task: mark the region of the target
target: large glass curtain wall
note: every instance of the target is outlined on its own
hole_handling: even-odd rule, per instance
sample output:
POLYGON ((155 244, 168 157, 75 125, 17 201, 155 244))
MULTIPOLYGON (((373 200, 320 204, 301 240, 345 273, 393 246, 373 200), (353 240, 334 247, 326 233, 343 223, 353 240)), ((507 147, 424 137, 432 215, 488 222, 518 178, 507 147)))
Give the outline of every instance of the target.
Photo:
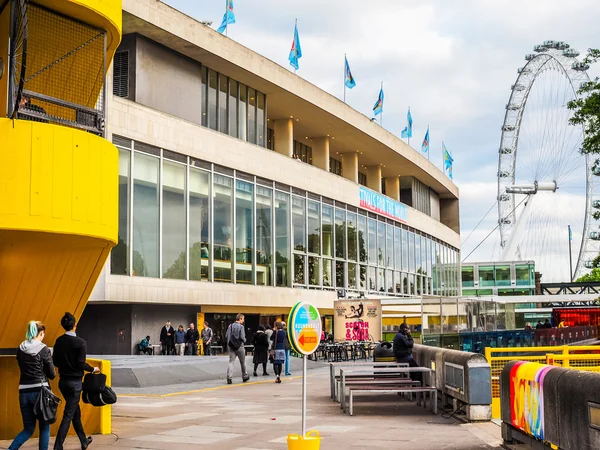
POLYGON ((265 94, 258 91, 204 66, 201 68, 202 112, 201 125, 263 147, 267 145, 266 135, 267 137, 266 116, 267 100, 265 94))
POLYGON ((404 225, 347 205, 229 169, 121 138, 114 138, 119 148, 119 241, 111 256, 111 274, 147 277, 320 289, 340 289, 384 295, 459 295, 458 253, 453 249, 404 225))

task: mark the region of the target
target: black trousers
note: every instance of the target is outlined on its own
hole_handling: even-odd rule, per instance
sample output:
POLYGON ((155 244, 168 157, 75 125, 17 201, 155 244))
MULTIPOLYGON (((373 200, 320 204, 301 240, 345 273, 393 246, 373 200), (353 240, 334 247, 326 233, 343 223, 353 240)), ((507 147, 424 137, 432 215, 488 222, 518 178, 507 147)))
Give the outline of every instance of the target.
POLYGON ((54 450, 62 450, 64 441, 68 433, 71 423, 82 445, 86 442, 87 437, 83 428, 81 420, 81 413, 79 404, 82 390, 82 380, 74 378, 60 378, 59 383, 59 388, 65 401, 65 407, 62 420, 59 427, 54 446, 54 450))
MULTIPOLYGON (((402 363, 408 363, 410 368, 411 367, 420 367, 414 360, 411 355, 410 357, 406 358, 397 359, 397 362, 402 363)), ((422 373, 416 372, 412 373, 410 373, 410 376, 411 380, 420 382, 422 386, 423 384, 423 377, 422 373)))

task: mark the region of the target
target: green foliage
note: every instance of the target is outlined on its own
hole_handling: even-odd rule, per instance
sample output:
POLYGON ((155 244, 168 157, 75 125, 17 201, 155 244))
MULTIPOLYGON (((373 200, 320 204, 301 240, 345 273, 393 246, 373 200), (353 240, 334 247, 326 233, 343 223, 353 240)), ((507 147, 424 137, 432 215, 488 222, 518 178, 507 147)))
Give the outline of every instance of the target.
POLYGON ((600 268, 598 267, 597 267, 593 269, 592 268, 591 272, 580 277, 575 281, 577 282, 591 282, 600 281, 600 268))

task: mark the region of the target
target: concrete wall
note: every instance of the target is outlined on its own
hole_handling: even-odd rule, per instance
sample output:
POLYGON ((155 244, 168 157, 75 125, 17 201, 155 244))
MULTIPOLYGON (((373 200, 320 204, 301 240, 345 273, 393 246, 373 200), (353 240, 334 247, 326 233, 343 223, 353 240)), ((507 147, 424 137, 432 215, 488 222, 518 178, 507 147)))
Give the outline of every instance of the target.
POLYGON ((440 219, 442 223, 457 233, 460 233, 459 199, 441 199, 440 204, 440 219))
POLYGON ((131 319, 131 313, 132 309, 131 305, 114 305, 110 304, 100 305, 88 304, 77 325, 77 334, 87 341, 87 350, 88 354, 102 354, 113 355, 117 354, 126 355, 131 354, 132 343, 131 332, 132 328, 131 319))
POLYGON ((195 123, 201 123, 201 84, 200 71, 201 65, 197 62, 185 57, 147 39, 137 35, 136 40, 136 70, 135 98, 137 102, 195 123))
POLYGON ((432 189, 429 190, 430 196, 430 201, 431 217, 435 220, 440 220, 440 202, 439 195, 432 189))
POLYGON ((136 54, 136 34, 130 34, 123 37, 121 43, 116 51, 129 51, 129 60, 128 74, 129 94, 128 99, 134 101, 136 100, 136 54))
POLYGON ((131 306, 132 310, 131 316, 132 326, 132 347, 134 350, 139 342, 148 335, 151 337, 151 343, 155 344, 159 344, 160 331, 165 324, 166 320, 170 320, 175 331, 180 324, 187 330, 190 323, 196 323, 197 318, 197 314, 200 310, 199 306, 173 305, 158 305, 136 304, 131 306))

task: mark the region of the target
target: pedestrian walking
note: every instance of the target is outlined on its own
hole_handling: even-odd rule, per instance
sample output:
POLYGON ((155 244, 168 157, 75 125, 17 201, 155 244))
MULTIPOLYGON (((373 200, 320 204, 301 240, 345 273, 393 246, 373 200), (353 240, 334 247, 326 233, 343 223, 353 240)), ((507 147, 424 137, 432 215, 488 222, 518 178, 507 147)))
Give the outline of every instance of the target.
POLYGON ((202 331, 202 338, 203 342, 204 354, 206 356, 211 356, 210 347, 212 344, 214 336, 213 330, 210 328, 208 322, 204 322, 204 327, 202 331))
MULTIPOLYGON (((34 410, 34 405, 40 394, 41 386, 49 387, 48 380, 55 378, 56 374, 52 359, 51 351, 43 342, 45 335, 45 326, 40 322, 32 321, 28 324, 26 339, 20 344, 16 356, 20 371, 19 390, 19 401, 23 424, 23 429, 16 437, 9 447, 9 450, 17 450, 32 436, 35 431, 37 419, 34 410)), ((39 419, 39 450, 48 450, 50 435, 50 424, 39 419)))
POLYGON ((165 326, 161 330, 160 335, 160 339, 162 347, 162 355, 170 355, 173 353, 174 345, 174 337, 175 331, 171 325, 171 321, 167 320, 165 326))
POLYGON ((245 335, 244 325, 245 318, 243 314, 237 314, 235 322, 229 325, 226 334, 226 339, 229 356, 229 362, 227 372, 227 384, 232 384, 232 379, 234 363, 236 358, 239 358, 241 369, 243 383, 247 382, 250 378, 246 371, 245 350, 244 345, 246 340, 245 335))
POLYGON ((270 351, 273 364, 274 372, 276 376, 275 383, 281 383, 281 379, 282 367, 285 362, 285 343, 287 340, 287 334, 283 327, 283 323, 279 321, 275 323, 275 329, 272 337, 273 345, 273 349, 270 351))
POLYGON ((190 354, 196 356, 198 352, 198 342, 200 338, 199 332, 195 327, 195 323, 190 323, 189 328, 186 333, 186 340, 189 350, 190 354))
POLYGON ((76 335, 76 318, 71 314, 66 312, 60 321, 65 333, 57 339, 54 346, 53 359, 54 365, 59 369, 59 388, 65 401, 63 417, 58 430, 53 450, 63 450, 63 444, 69 430, 71 423, 80 441, 82 450, 86 450, 93 440, 91 436, 86 436, 81 420, 81 413, 79 404, 82 390, 82 378, 85 372, 99 373, 101 369, 89 365, 86 361, 86 342, 76 335))
POLYGON ((179 325, 178 329, 175 333, 175 346, 176 354, 182 356, 184 355, 186 343, 186 333, 184 329, 183 325, 179 325))
POLYGON ((253 336, 253 344, 254 348, 253 357, 254 369, 253 374, 256 378, 257 374, 257 368, 261 363, 263 367, 263 376, 268 376, 267 369, 266 370, 268 356, 269 346, 270 342, 269 342, 267 334, 265 332, 265 327, 259 324, 257 332, 253 336))
MULTIPOLYGON (((290 360, 290 354, 291 348, 288 339, 286 338, 285 341, 285 373, 286 377, 291 375, 289 368, 290 360)), ((287 337, 287 327, 285 322, 282 322, 283 329, 286 333, 287 337)))
POLYGON ((272 325, 267 324, 265 327, 265 333, 267 336, 269 343, 269 349, 267 350, 271 350, 272 348, 272 344, 273 344, 271 339, 273 334, 273 330, 271 326, 272 325))

